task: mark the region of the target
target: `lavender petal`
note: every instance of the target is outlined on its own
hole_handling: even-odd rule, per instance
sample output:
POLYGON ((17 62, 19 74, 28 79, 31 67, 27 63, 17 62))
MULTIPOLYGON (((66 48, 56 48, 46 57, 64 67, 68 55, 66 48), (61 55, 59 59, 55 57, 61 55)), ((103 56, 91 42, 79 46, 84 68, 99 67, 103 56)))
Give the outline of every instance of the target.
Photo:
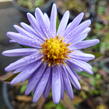
POLYGON ((64 65, 63 68, 64 72, 62 73, 65 86, 65 88, 68 94, 68 96, 72 99, 74 96, 71 84, 69 78, 68 73, 64 65))
POLYGON ((12 32, 8 32, 7 35, 9 38, 13 40, 22 45, 30 46, 31 47, 40 48, 40 43, 36 40, 30 38, 26 36, 22 35, 19 33, 12 32))
POLYGON ((87 48, 91 46, 93 46, 99 43, 99 40, 98 39, 94 39, 92 40, 88 40, 82 41, 78 43, 76 45, 72 45, 76 48, 74 49, 82 49, 87 48))
POLYGON ((30 77, 29 82, 26 89, 25 93, 26 95, 30 94, 31 91, 35 89, 35 88, 38 84, 41 79, 43 74, 44 74, 46 69, 46 65, 45 64, 41 64, 43 65, 40 65, 39 69, 35 71, 33 75, 30 77))
MULTIPOLYGON (((54 104, 55 102, 56 104, 59 103, 59 102, 61 98, 61 82, 60 73, 61 73, 57 67, 57 66, 53 67, 52 72, 52 92, 54 104)), ((58 66, 58 67, 59 67, 60 66, 58 66)))
POLYGON ((65 31, 64 36, 66 36, 69 32, 73 31, 74 28, 78 26, 82 19, 83 19, 84 13, 80 13, 72 22, 68 25, 65 31))
POLYGON ((46 24, 48 29, 49 27, 50 29, 50 21, 48 16, 45 12, 44 15, 44 21, 46 24))
POLYGON ((35 13, 35 15, 38 21, 40 27, 46 38, 52 37, 51 36, 50 31, 46 24, 44 19, 43 14, 39 8, 36 8, 35 13))
POLYGON ((69 61, 82 69, 90 74, 93 74, 92 69, 92 67, 87 63, 83 61, 74 59, 70 59, 69 61))
POLYGON ((8 65, 5 69, 7 72, 12 71, 20 67, 30 64, 34 62, 38 62, 39 61, 40 63, 42 56, 41 57, 39 53, 35 54, 37 53, 30 55, 20 59, 19 60, 8 65))
POLYGON ((56 23, 57 13, 57 9, 55 4, 53 4, 50 18, 50 30, 54 37, 55 35, 56 37, 56 23))
POLYGON ((91 60, 95 58, 95 56, 91 54, 84 53, 78 50, 74 50, 72 53, 71 52, 69 56, 73 59, 73 58, 76 59, 84 61, 86 61, 86 62, 91 60))
POLYGON ((64 81, 63 76, 61 71, 61 99, 65 98, 64 97, 64 89, 65 85, 64 87, 64 81))
POLYGON ((52 78, 52 74, 51 73, 47 83, 46 87, 43 94, 45 98, 47 98, 49 94, 51 87, 52 78))
POLYGON ((32 39, 35 40, 42 42, 40 38, 39 40, 39 37, 38 37, 32 33, 29 32, 25 30, 19 26, 18 25, 14 25, 14 27, 19 33, 32 39))
POLYGON ((59 25, 57 33, 57 36, 61 36, 62 37, 66 28, 69 18, 69 11, 66 11, 65 14, 64 14, 62 19, 59 25))
POLYGON ((39 37, 40 38, 43 40, 45 40, 44 34, 43 33, 40 27, 38 22, 34 17, 32 14, 28 13, 27 12, 27 16, 29 21, 31 25, 34 29, 39 37))
POLYGON ((39 64, 35 63, 32 64, 27 66, 26 66, 24 70, 16 77, 11 81, 11 84, 15 84, 20 82, 23 81, 24 81, 29 78, 32 74, 33 72, 34 74, 34 72, 39 66, 39 64))
POLYGON ((21 22, 20 25, 27 31, 37 36, 37 35, 34 29, 29 25, 23 22, 21 22))
POLYGON ((4 56, 25 56, 30 55, 38 51, 36 50, 38 49, 30 48, 21 48, 19 49, 7 50, 2 53, 4 56))
POLYGON ((85 21, 78 26, 74 29, 72 30, 74 31, 69 32, 65 37, 65 41, 66 39, 68 43, 69 42, 73 41, 73 39, 77 38, 78 34, 82 33, 91 23, 91 21, 89 20, 87 20, 85 21))
POLYGON ((66 65, 65 68, 66 68, 69 75, 69 77, 71 81, 71 82, 76 89, 81 89, 81 87, 77 77, 75 75, 73 71, 72 73, 72 71, 68 65, 66 65))
POLYGON ((50 67, 48 67, 43 75, 43 76, 40 81, 36 88, 33 99, 33 102, 37 102, 40 97, 43 93, 47 83, 50 73, 51 69, 50 71, 50 67))

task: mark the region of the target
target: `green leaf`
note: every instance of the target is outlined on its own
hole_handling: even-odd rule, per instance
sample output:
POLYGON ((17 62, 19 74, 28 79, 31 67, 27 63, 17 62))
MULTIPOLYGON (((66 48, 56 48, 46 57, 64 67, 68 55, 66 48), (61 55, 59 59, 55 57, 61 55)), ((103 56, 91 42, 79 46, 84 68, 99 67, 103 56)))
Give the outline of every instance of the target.
POLYGON ((56 106, 52 101, 50 103, 49 101, 46 105, 45 103, 45 107, 44 105, 45 109, 49 109, 56 108, 56 106))
POLYGON ((60 21, 59 22, 59 17, 57 15, 56 24, 56 29, 58 29, 60 21))
POLYGON ((27 85, 22 85, 24 86, 21 86, 20 92, 21 94, 25 92, 26 88, 27 85))
POLYGON ((102 29, 103 27, 103 25, 99 23, 96 23, 95 26, 95 30, 98 31, 102 29))
POLYGON ((105 7, 103 6, 99 6, 98 10, 98 14, 102 15, 105 11, 105 7))
POLYGON ((93 76, 85 72, 77 72, 79 75, 90 78, 90 77, 94 77, 93 76))
POLYGON ((56 109, 65 109, 62 104, 57 104, 56 107, 56 109))
POLYGON ((101 53, 105 53, 105 51, 109 49, 109 42, 102 42, 101 44, 100 51, 101 53))

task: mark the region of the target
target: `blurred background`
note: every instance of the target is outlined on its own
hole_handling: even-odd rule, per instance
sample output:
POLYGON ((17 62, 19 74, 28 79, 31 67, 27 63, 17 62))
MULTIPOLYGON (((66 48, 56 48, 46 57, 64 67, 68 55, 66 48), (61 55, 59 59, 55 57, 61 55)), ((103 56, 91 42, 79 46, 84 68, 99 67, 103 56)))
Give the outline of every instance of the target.
MULTIPOLYGON (((46 100, 42 97, 37 104, 31 102, 32 98, 32 93, 29 97, 24 95, 24 91, 26 87, 26 83, 22 83, 12 87, 2 82, 0 84, 0 109, 109 109, 109 0, 0 0, 0 53, 5 50, 14 48, 18 48, 21 46, 13 43, 9 43, 9 39, 6 36, 6 32, 9 31, 15 31, 13 27, 14 24, 18 24, 22 21, 28 23, 26 16, 26 13, 29 12, 33 14, 36 7, 40 7, 42 11, 47 13, 49 16, 50 14, 51 7, 54 2, 57 4, 58 10, 58 22, 62 17, 63 13, 68 9, 68 11, 69 9, 71 14, 69 22, 71 22, 73 18, 81 12, 85 12, 85 16, 83 20, 87 19, 91 19, 92 23, 91 27, 92 29, 87 39, 92 39, 96 38, 100 39, 101 42, 97 45, 93 47, 84 50, 85 52, 93 54, 97 57, 97 58, 89 63, 93 66, 94 75, 90 75, 85 72, 79 73, 80 77, 80 81, 82 88, 80 91, 78 91, 74 89, 75 97, 72 101, 65 95, 64 99, 58 104, 57 105, 52 102, 51 93, 49 96, 46 100)), ((5 57, 0 54, 0 80, 10 81, 13 77, 13 75, 8 74, 4 71, 4 67, 6 66, 11 62, 12 62, 18 58, 13 58, 5 57), (4 75, 6 76, 1 76, 4 75)))

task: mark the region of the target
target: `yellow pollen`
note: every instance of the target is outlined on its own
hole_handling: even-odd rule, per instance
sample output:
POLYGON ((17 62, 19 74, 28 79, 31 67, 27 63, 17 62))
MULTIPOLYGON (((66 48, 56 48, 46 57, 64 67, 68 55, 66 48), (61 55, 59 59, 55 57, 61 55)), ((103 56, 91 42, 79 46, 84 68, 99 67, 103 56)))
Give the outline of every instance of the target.
POLYGON ((68 54, 71 53, 71 52, 68 47, 70 44, 68 44, 62 41, 64 40, 60 39, 57 35, 55 38, 51 38, 46 40, 41 46, 42 47, 41 52, 43 55, 43 60, 42 58, 43 61, 48 63, 49 66, 53 65, 64 64, 65 59, 69 58, 68 57, 68 54))

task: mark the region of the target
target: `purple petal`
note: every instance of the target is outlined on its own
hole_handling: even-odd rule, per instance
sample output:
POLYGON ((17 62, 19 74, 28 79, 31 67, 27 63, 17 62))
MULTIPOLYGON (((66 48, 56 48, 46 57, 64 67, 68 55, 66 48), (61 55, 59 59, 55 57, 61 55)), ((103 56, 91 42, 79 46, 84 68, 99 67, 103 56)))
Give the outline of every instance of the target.
POLYGON ((63 70, 64 70, 62 73, 64 81, 65 87, 69 97, 72 99, 74 96, 71 84, 69 78, 68 73, 65 67, 66 66, 63 66, 63 70))
POLYGON ((80 79, 80 78, 78 74, 75 72, 79 72, 83 71, 81 68, 73 64, 74 63, 67 62, 68 67, 69 66, 73 73, 79 81, 80 79))
POLYGON ((69 73, 69 77, 71 81, 71 82, 76 89, 81 89, 81 87, 77 77, 75 75, 73 71, 72 73, 73 69, 72 71, 68 66, 67 64, 65 67, 67 70, 68 75, 69 73))
POLYGON ((11 81, 11 84, 15 84, 20 82, 23 81, 24 81, 29 78, 32 74, 33 72, 34 74, 34 72, 39 66, 40 65, 36 63, 32 63, 34 64, 31 64, 25 67, 25 69, 16 77, 11 81))
POLYGON ((44 34, 43 33, 38 23, 38 21, 36 21, 36 20, 32 14, 28 13, 27 12, 27 16, 29 21, 31 25, 34 29, 39 37, 40 38, 43 40, 45 40, 44 34))
POLYGON ((8 56, 23 56, 30 55, 38 51, 36 50, 38 49, 28 48, 21 48, 19 49, 7 50, 2 53, 3 55, 8 56))
POLYGON ((44 64, 40 65, 39 69, 35 71, 33 75, 30 77, 29 82, 27 86, 27 88, 25 92, 26 96, 27 95, 33 90, 34 90, 37 85, 41 79, 42 76, 45 72, 46 66, 47 65, 44 64))
POLYGON ((99 40, 98 39, 94 39, 92 40, 88 40, 82 41, 78 43, 76 45, 72 45, 76 48, 74 49, 82 49, 87 48, 91 46, 93 46, 99 43, 99 40))
POLYGON ((43 32, 46 38, 52 37, 51 36, 49 29, 46 24, 44 19, 43 14, 39 8, 36 8, 35 15, 37 19, 41 29, 43 32))
MULTIPOLYGON (((61 97, 63 100, 64 96, 64 81, 62 73, 61 74, 61 97)), ((63 72, 62 70, 61 72, 63 72)))
POLYGON ((36 61, 36 62, 39 61, 40 62, 42 57, 39 53, 35 54, 37 53, 30 55, 20 59, 17 61, 13 63, 12 63, 5 68, 5 69, 7 72, 12 71, 20 67, 27 65, 36 61))
POLYGON ((50 18, 50 30, 54 37, 55 35, 56 37, 56 23, 57 13, 57 9, 55 4, 53 4, 50 18))
POLYGON ((61 73, 58 68, 60 66, 54 66, 52 69, 52 92, 54 104, 55 102, 56 104, 59 103, 61 96, 61 77, 60 73, 61 73))
POLYGON ((40 45, 38 41, 30 38, 26 36, 22 35, 18 33, 12 32, 8 32, 7 35, 9 38, 13 40, 22 45, 30 46, 31 47, 40 48, 40 45))
POLYGON ((27 24, 23 22, 21 22, 20 25, 27 31, 33 34, 37 35, 33 28, 27 24))
POLYGON ((65 31, 64 36, 65 36, 70 32, 76 27, 77 27, 83 18, 84 14, 85 13, 81 13, 68 25, 65 31))
POLYGON ((24 65, 26 66, 23 66, 11 72, 14 74, 22 72, 25 68, 27 68, 28 65, 24 65))
POLYGON ((80 34, 87 34, 92 30, 90 29, 92 28, 88 27, 80 34))
POLYGON ((83 40, 87 37, 89 31, 91 30, 90 27, 87 27, 83 32, 77 35, 77 37, 74 37, 76 38, 68 41, 71 42, 72 44, 72 46, 79 42, 83 40), (74 43, 72 43, 72 42, 73 42, 74 43))
POLYGON ((91 74, 93 74, 92 69, 92 67, 87 63, 83 61, 74 59, 69 59, 71 60, 67 60, 69 61, 82 69, 87 72, 91 74))
POLYGON ((69 19, 69 11, 66 11, 65 14, 64 14, 62 19, 59 25, 57 33, 57 36, 63 36, 65 30, 69 19))
POLYGON ((51 73, 47 83, 46 87, 43 94, 45 98, 47 98, 49 94, 51 87, 52 79, 52 75, 51 73))
POLYGON ((77 43, 78 43, 87 37, 88 34, 83 34, 81 33, 77 35, 76 36, 74 39, 70 39, 67 43, 72 43, 72 46, 76 44, 77 43))
MULTIPOLYGON (((68 43, 69 42, 73 41, 76 37, 77 39, 78 34, 82 33, 91 23, 91 21, 89 20, 87 20, 85 21, 71 31, 72 32, 67 33, 66 37, 65 35, 65 41, 66 39, 68 43), (71 40, 71 41, 70 41, 70 40, 71 40)), ((72 43, 73 43, 74 42, 72 42, 72 43)))
POLYGON ((86 62, 91 60, 95 58, 95 56, 91 54, 84 53, 78 50, 73 51, 72 54, 71 52, 69 56, 73 59, 78 59, 79 60, 86 61, 86 62))
POLYGON ((17 31, 23 35, 35 40, 40 41, 41 43, 41 39, 40 39, 35 35, 34 34, 29 32, 25 30, 19 26, 18 25, 14 25, 14 27, 17 31))
POLYGON ((40 97, 44 91, 45 88, 49 77, 51 71, 50 67, 48 67, 43 75, 43 76, 40 81, 36 88, 33 99, 33 102, 37 102, 40 97))
POLYGON ((48 16, 45 12, 44 15, 44 21, 46 24, 48 29, 49 27, 50 29, 50 21, 48 16))
POLYGON ((13 40, 9 40, 10 43, 17 43, 17 42, 13 40))

